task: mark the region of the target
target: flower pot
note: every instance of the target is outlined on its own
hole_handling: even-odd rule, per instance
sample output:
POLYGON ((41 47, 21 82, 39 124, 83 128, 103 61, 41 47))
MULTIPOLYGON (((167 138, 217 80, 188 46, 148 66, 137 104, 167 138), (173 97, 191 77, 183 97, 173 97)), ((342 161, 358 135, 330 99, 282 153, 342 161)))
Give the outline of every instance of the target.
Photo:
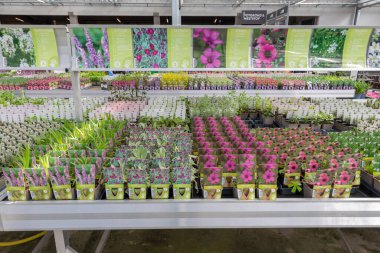
POLYGON ((294 123, 288 123, 287 128, 294 129, 300 128, 299 127, 299 125, 294 123))
POLYGON ((147 191, 146 190, 146 185, 144 184, 128 184, 128 191, 129 199, 136 200, 146 199, 146 195, 147 191))
POLYGON ((173 184, 173 195, 174 199, 191 199, 191 184, 173 184))
POLYGON ((322 127, 323 130, 330 131, 333 129, 333 124, 323 124, 322 127))
POLYGON ((312 130, 317 131, 315 130, 320 130, 321 129, 321 125, 317 125, 313 124, 312 125, 311 124, 312 130))
POLYGON ((74 199, 75 194, 74 189, 72 189, 70 185, 61 185, 57 186, 53 185, 53 190, 54 196, 56 200, 70 200, 74 199))
POLYGON ((255 198, 255 184, 238 184, 236 188, 234 188, 234 196, 238 198, 238 200, 254 200, 255 198))
POLYGON ((89 185, 76 185, 77 199, 80 200, 94 200, 95 198, 95 185, 91 184, 89 185))
POLYGON ((274 117, 266 117, 264 116, 263 120, 263 124, 266 125, 272 125, 274 121, 274 117))
POLYGON ((301 123, 299 126, 301 129, 309 128, 310 126, 310 124, 301 123))
POLYGON ((368 186, 368 187, 373 188, 374 186, 374 177, 370 174, 364 170, 361 170, 361 178, 362 182, 368 186))
POLYGON ((374 178, 373 181, 373 187, 376 191, 380 193, 380 181, 378 179, 374 178))
POLYGON ((204 186, 203 189, 203 197, 206 199, 221 199, 222 191, 222 187, 221 185, 217 185, 215 186, 204 186))
POLYGON ((277 185, 259 185, 258 190, 257 188, 258 198, 261 200, 276 200, 277 198, 277 185))
POLYGON ((364 93, 362 94, 355 94, 354 99, 365 99, 365 94, 364 93))
POLYGON ((334 185, 334 187, 332 193, 332 198, 349 198, 352 189, 352 185, 334 185))
POLYGON ((30 195, 29 191, 25 190, 25 188, 23 187, 10 187, 8 186, 6 187, 8 199, 10 201, 25 201, 30 199, 30 195))
POLYGON ((105 184, 106 192, 106 196, 107 200, 123 200, 124 198, 124 185, 115 185, 105 184))
POLYGON ((169 197, 169 184, 151 184, 151 193, 152 199, 168 199, 169 197))
POLYGON ((30 186, 30 188, 29 189, 32 200, 51 200, 52 196, 52 192, 50 186, 30 186))
POLYGON ((309 198, 318 198, 316 199, 328 198, 330 197, 331 187, 332 186, 315 186, 312 188, 308 185, 310 184, 303 183, 303 187, 304 197, 309 198))

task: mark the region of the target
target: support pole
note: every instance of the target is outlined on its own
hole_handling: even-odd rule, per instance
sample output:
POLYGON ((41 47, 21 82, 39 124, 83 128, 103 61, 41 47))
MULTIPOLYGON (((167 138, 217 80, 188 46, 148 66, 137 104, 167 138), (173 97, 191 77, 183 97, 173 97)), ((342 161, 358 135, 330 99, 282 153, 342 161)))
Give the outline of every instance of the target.
POLYGON ((155 25, 160 25, 160 17, 158 12, 154 12, 153 15, 154 26, 155 25))
POLYGON ((360 17, 360 9, 359 7, 355 7, 355 11, 354 16, 353 25, 357 25, 357 23, 360 17))
POLYGON ((65 238, 64 233, 62 230, 54 230, 54 234, 56 249, 57 253, 66 253, 67 244, 66 246, 66 244, 67 242, 65 238))
POLYGON ((71 78, 73 94, 73 98, 75 115, 75 119, 79 121, 81 121, 83 120, 83 116, 81 98, 80 79, 80 72, 78 71, 71 71, 71 78))
POLYGON ((180 26, 181 25, 181 21, 180 6, 180 0, 172 0, 172 25, 176 26, 180 26))
POLYGON ((241 25, 242 16, 242 12, 238 12, 236 16, 235 17, 235 25, 241 25))

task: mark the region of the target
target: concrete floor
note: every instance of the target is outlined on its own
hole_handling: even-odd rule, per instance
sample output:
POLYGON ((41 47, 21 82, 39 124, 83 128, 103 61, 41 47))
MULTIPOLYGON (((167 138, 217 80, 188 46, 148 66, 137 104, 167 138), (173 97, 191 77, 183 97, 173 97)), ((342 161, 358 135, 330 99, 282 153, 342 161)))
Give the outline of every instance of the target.
MULTIPOLYGON (((215 229, 206 229, 202 230, 134 230, 112 231, 103 252, 108 253, 164 253, 248 253, 252 252, 265 253, 296 253, 300 252, 315 253, 345 253, 350 251, 345 245, 343 236, 348 243, 353 253, 380 253, 380 229, 341 229, 343 238, 337 229, 215 229)), ((102 231, 73 231, 70 238, 70 245, 80 253, 93 253, 102 234, 102 231)), ((0 253, 30 253, 39 240, 37 240, 20 246, 0 248, 0 253)), ((0 241, 10 241, 20 239, 35 234, 35 232, 0 232, 0 241)), ((51 237, 48 244, 41 252, 45 253, 55 253, 54 237, 51 237)))

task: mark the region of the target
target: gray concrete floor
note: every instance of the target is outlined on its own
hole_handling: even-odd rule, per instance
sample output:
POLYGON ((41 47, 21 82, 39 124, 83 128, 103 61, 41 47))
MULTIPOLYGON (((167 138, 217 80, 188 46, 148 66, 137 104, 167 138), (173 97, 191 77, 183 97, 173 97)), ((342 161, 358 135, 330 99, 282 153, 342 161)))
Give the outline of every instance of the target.
MULTIPOLYGON (((305 253, 343 253, 350 252, 346 246, 343 238, 337 229, 209 229, 197 230, 134 230, 112 231, 103 252, 108 253, 164 253, 244 253, 256 252, 261 253, 305 253)), ((344 237, 354 253, 380 253, 380 229, 341 229, 344 237)), ((102 234, 102 231, 73 231, 70 238, 70 245, 80 253, 93 253, 102 234)), ((6 247, 0 248, 0 253, 30 253, 39 240, 37 240, 26 244, 13 247, 6 247)), ((35 234, 35 232, 0 232, 0 241, 10 241, 20 239, 35 234)), ((53 236, 47 246, 41 251, 45 253, 52 253, 56 251, 53 236)))

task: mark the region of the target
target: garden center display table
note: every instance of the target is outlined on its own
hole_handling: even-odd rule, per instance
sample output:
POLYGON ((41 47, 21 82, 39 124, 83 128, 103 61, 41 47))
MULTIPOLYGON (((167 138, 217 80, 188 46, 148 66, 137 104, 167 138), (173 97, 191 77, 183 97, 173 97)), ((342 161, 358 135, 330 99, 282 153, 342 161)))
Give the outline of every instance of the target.
POLYGON ((210 200, 200 199, 194 199, 186 201, 172 200, 148 200, 134 201, 130 200, 118 201, 101 200, 91 201, 38 201, 16 202, 0 202, 0 231, 21 231, 54 230, 57 247, 57 252, 65 252, 69 248, 64 231, 73 230, 101 230, 124 229, 174 229, 197 228, 271 228, 342 227, 380 227, 380 198, 361 198, 317 200, 313 199, 279 199, 275 201, 240 201, 233 199, 210 200))

